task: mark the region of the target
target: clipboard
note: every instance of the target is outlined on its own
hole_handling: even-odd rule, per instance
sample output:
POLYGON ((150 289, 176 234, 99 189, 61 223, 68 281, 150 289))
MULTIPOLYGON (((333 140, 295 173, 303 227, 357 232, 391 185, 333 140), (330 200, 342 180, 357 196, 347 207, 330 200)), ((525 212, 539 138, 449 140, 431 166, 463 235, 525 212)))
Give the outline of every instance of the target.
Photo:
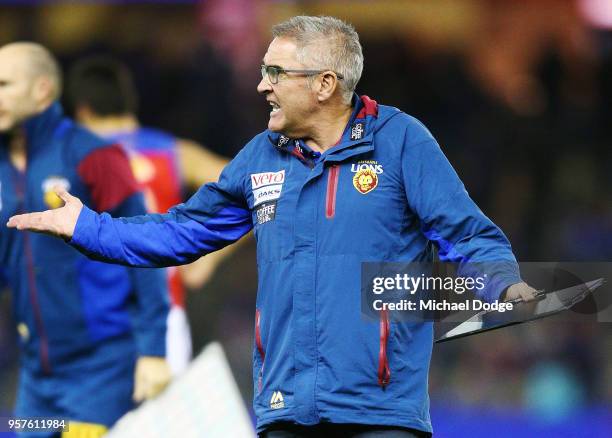
MULTIPOLYGON (((445 342, 488 331, 547 317, 569 309, 583 300, 592 292, 606 283, 605 278, 600 278, 563 289, 548 292, 539 290, 534 301, 525 302, 520 299, 509 301, 514 304, 512 311, 500 312, 493 310, 479 312, 448 331, 443 332, 441 336, 435 338, 435 343, 445 342)), ((444 319, 440 322, 444 324, 444 319)))

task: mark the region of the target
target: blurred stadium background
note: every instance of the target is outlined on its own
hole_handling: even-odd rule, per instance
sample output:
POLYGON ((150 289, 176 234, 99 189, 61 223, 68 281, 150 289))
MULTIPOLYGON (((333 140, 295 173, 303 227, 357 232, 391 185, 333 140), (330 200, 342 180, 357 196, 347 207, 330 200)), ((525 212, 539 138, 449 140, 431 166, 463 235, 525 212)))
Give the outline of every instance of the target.
MULTIPOLYGON (((57 55, 66 70, 74 60, 89 53, 112 53, 132 67, 140 93, 140 117, 143 122, 198 141, 231 158, 247 140, 266 126, 269 108, 255 90, 259 77, 259 64, 269 41, 269 27, 274 23, 296 14, 334 15, 354 23, 361 37, 366 61, 358 92, 421 118, 436 136, 476 202, 508 235, 520 261, 612 261, 612 0, 413 0, 309 1, 255 0, 46 2, 0 0, 0 45, 17 40, 34 40, 47 46, 57 55)), ((567 323, 557 317, 435 346, 430 383, 435 436, 539 436, 612 437, 612 323, 567 323)), ((256 276, 254 243, 248 243, 223 264, 209 284, 187 298, 195 352, 214 339, 222 341, 247 406, 252 396, 251 362, 256 276)), ((8 293, 0 298, 0 414, 11 412, 17 375, 17 346, 8 293)))

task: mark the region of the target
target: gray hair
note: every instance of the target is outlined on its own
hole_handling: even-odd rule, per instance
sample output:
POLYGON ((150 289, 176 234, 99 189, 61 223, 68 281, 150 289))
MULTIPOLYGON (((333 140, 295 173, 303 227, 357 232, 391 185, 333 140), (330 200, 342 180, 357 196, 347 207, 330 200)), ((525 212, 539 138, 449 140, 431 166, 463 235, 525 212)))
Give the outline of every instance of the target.
POLYGON ((349 103, 362 73, 363 67, 363 55, 359 37, 353 26, 337 18, 328 16, 297 16, 273 26, 272 33, 274 38, 289 38, 294 40, 297 46, 296 59, 309 68, 329 69, 344 76, 339 82, 344 102, 349 103), (321 43, 325 43, 324 47, 321 43))

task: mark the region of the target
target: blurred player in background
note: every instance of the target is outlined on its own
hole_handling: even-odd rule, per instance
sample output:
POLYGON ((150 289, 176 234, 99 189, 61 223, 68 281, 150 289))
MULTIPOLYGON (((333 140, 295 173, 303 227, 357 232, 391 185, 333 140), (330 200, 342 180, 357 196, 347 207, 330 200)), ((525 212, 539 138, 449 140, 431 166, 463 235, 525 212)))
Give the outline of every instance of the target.
MULTIPOLYGON (((136 402, 153 397, 169 383, 170 373, 164 358, 168 302, 163 270, 133 269, 94 262, 59 241, 40 234, 18 233, 5 229, 0 234, 0 264, 3 276, 12 292, 14 316, 21 342, 21 366, 15 414, 17 418, 36 417, 62 417, 70 420, 70 436, 99 437, 136 402)), ((145 212, 144 203, 124 152, 121 148, 95 136, 65 117, 57 100, 61 93, 61 73, 57 62, 44 47, 33 43, 13 43, 0 48, 0 216, 3 220, 18 212, 60 207, 64 204, 51 189, 61 186, 78 192, 100 211, 108 211, 125 216, 145 212)), ((55 433, 34 433, 35 437, 59 435, 55 433)))
MULTIPOLYGON (((137 116, 137 92, 129 69, 118 60, 104 56, 92 56, 76 62, 69 73, 67 88, 68 103, 74 113, 75 119, 89 129, 108 140, 122 145, 129 157, 135 177, 144 188, 148 212, 163 213, 183 200, 184 189, 195 190, 203 184, 216 181, 228 160, 191 141, 177 138, 170 134, 153 128, 140 126, 137 116)), ((189 265, 178 268, 168 268, 168 279, 171 298, 171 308, 168 321, 167 344, 167 358, 174 375, 183 371, 191 358, 191 337, 185 310, 185 286, 198 289, 206 282, 216 267, 234 248, 211 254, 189 265)))

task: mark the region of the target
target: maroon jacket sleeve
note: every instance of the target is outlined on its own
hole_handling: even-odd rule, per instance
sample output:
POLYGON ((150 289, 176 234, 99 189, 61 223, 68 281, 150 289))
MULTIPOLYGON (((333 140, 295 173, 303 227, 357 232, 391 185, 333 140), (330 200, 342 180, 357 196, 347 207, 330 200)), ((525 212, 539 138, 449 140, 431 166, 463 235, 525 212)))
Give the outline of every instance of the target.
POLYGON ((134 178, 128 159, 122 148, 116 144, 97 149, 85 157, 78 166, 78 173, 90 190, 95 209, 100 212, 112 210, 123 202, 126 198, 139 191, 140 187, 134 178))

